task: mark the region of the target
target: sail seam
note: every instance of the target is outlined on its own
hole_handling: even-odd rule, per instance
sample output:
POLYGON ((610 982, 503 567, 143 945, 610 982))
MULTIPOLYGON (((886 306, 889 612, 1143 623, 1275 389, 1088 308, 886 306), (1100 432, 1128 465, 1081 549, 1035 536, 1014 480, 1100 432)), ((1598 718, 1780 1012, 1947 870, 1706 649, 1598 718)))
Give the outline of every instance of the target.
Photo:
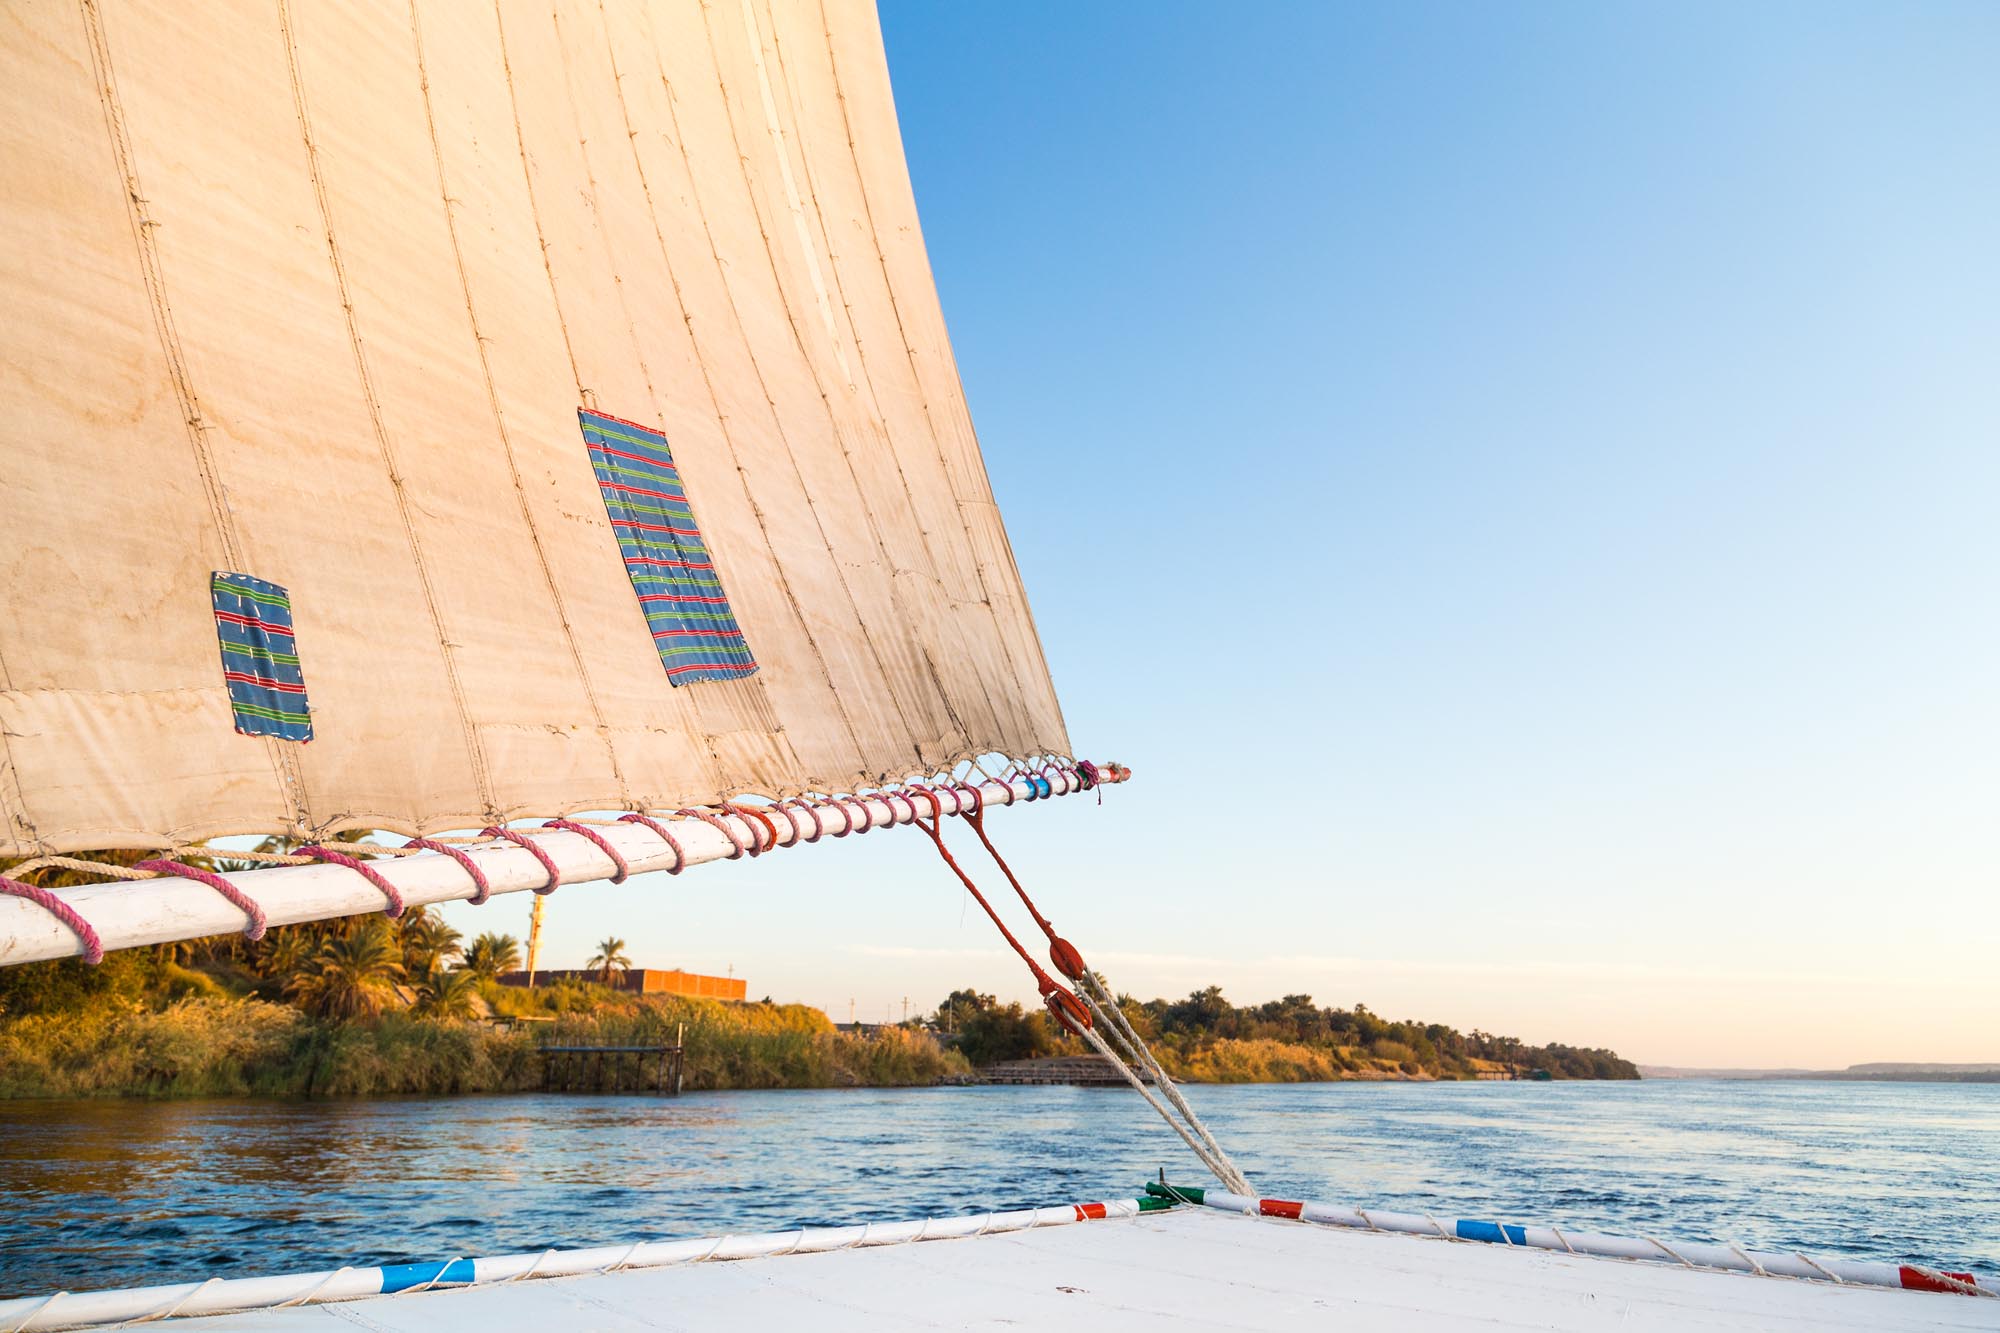
MULTIPOLYGON (((788 69, 774 7, 767 6, 771 14, 773 51, 799 130, 800 155, 806 175, 808 191, 822 236, 828 238, 829 266, 835 291, 849 315, 850 333, 854 341, 862 383, 875 410, 869 419, 893 465, 922 545, 931 565, 928 571, 908 571, 933 581, 946 603, 948 618, 950 608, 968 604, 952 594, 938 575, 937 546, 918 506, 915 489, 911 484, 886 413, 882 408, 883 399, 876 387, 865 343, 853 322, 853 308, 847 299, 838 256, 834 251, 821 194, 812 167, 812 154, 807 151, 807 121, 798 103, 797 92, 788 69)), ((949 697, 927 649, 922 654, 947 713, 964 743, 971 743, 972 736, 949 697)), ((973 673, 986 703, 991 725, 996 728, 1003 727, 1002 713, 985 671, 978 670, 973 673)), ((954 495, 951 508, 958 517, 965 542, 964 554, 983 595, 985 582, 979 573, 976 552, 954 495)), ((921 382, 914 385, 923 408, 926 430, 932 434, 933 455, 941 466, 941 475, 949 476, 942 466, 942 452, 936 445, 934 425, 931 421, 927 403, 923 402, 921 382)), ((857 160, 855 174, 857 192, 863 203, 863 219, 873 237, 874 220, 868 206, 865 185, 861 180, 857 160)), ((1014 665, 988 600, 981 603, 993 623, 993 634, 1011 670, 1014 665)), ((846 105, 834 73, 835 95, 841 109, 843 131, 846 126, 846 105)), ((893 288, 886 291, 901 334, 900 312, 896 310, 893 288)), ((886 266, 883 267, 884 286, 888 288, 886 266)), ((850 156, 852 152, 852 137, 848 135, 850 156)), ((829 72, 833 73, 830 62, 831 52, 829 43, 829 72)), ((939 644, 940 649, 949 648, 950 644, 939 644)), ((743 0, 747 11, 749 0, 743 0)))
MULTIPOLYGON (((155 231, 159 223, 145 214, 147 199, 140 181, 99 0, 79 0, 99 96, 137 250, 141 273, 156 331, 223 556, 231 570, 243 570, 244 559, 218 462, 205 434, 213 428, 204 415, 172 311, 155 231)), ((305 805, 302 767, 290 747, 271 737, 261 740, 276 779, 289 826, 296 831, 303 828, 305 805)))
POLYGON ((367 358, 342 253, 335 234, 331 202, 322 173, 303 80, 290 0, 278 0, 279 24, 286 48, 290 82, 313 190, 326 237, 328 257, 340 299, 359 383, 379 452, 386 467, 401 526, 412 557, 419 587, 436 636, 439 650, 482 804, 491 809, 496 803, 488 763, 475 726, 450 639, 446 634, 434 582, 412 518, 410 499, 367 358))
MULTIPOLYGON (((861 165, 848 108, 849 102, 840 78, 840 63, 822 0, 819 8, 826 40, 828 62, 842 116, 842 123, 869 231, 911 375, 932 439, 934 454, 948 481, 952 469, 944 449, 943 435, 923 379, 895 283, 884 252, 865 173, 861 165)), ((1022 671, 1000 621, 1000 610, 994 603, 993 586, 978 555, 978 542, 954 487, 953 500, 983 596, 983 602, 993 623, 995 638, 1015 680, 1022 679, 1022 671)), ((1037 730, 1031 714, 1016 719, 1031 738, 1037 730)), ((1042 662, 1042 674, 1046 679, 1048 670, 1045 656, 1042 662)), ((990 494, 990 479, 983 478, 990 494)), ((1054 693, 1051 681, 1048 693, 1054 693)))
MULTIPOLYGON (((831 688, 832 680, 823 650, 799 608, 793 589, 773 546, 764 513, 755 498, 710 367, 694 329, 688 301, 668 247, 638 141, 639 136, 625 92, 607 14, 601 0, 598 7, 614 91, 638 183, 677 310, 688 333, 689 347, 732 469, 754 519, 772 571, 802 636, 831 688)), ((841 723, 858 756, 862 757, 858 730, 837 691, 830 691, 841 723)), ((759 698, 776 714, 779 706, 763 677, 748 678, 759 698)), ((703 732, 718 771, 725 767, 714 733, 703 732)), ((647 25, 648 46, 657 47, 657 36, 651 29, 650 12, 642 7, 639 12, 647 25)), ((661 81, 671 117, 673 92, 661 72, 661 81)))
MULTIPOLYGON (((812 513, 822 548, 847 598, 850 608, 879 667, 881 661, 851 588, 828 539, 818 508, 804 484, 804 477, 778 414, 771 388, 736 299, 735 289, 729 281, 728 270, 715 246, 715 235, 687 149, 675 104, 676 94, 658 58, 659 39, 648 14, 647 21, 655 53, 655 66, 666 94, 669 121, 687 180, 689 197, 695 215, 700 221, 721 290, 745 352, 746 360, 753 373, 771 419, 773 434, 791 465, 791 472, 803 492, 808 511, 812 513)), ((830 659, 819 650, 815 639, 815 649, 828 690, 849 730, 855 746, 856 762, 855 773, 867 773, 870 756, 833 675, 830 659)), ((768 532, 761 509, 757 518, 769 544, 768 532)), ((787 583, 787 595, 795 608, 798 604, 787 583)), ((754 496, 746 474, 744 480, 746 493, 754 496)), ((772 546, 773 561, 782 569, 772 546)), ((715 56, 711 47, 711 64, 715 56)))
MULTIPOLYGON (((511 434, 506 424, 473 296, 447 178, 431 95, 421 22, 416 0, 410 0, 410 17, 426 120, 443 211, 490 408, 516 498, 547 591, 551 599, 569 652, 621 798, 629 801, 630 793, 613 739, 567 609, 559 582, 555 577, 526 492, 511 434)), ((511 102, 513 95, 511 72, 508 68, 503 29, 500 50, 511 102)), ((496 24, 500 19, 496 2, 496 24)), ((518 106, 514 109, 518 127, 518 106)))
MULTIPOLYGON (((831 398, 803 337, 772 248, 772 238, 749 171, 749 165, 727 87, 718 77, 722 64, 708 10, 704 6, 702 20, 713 66, 718 72, 717 89, 745 193, 755 216, 773 286, 793 335, 796 348, 820 400, 832 437, 839 448, 862 509, 880 565, 889 564, 876 517, 859 480, 847 439, 834 412, 831 398)), ((921 738, 896 687, 876 632, 862 613, 859 600, 834 548, 818 505, 807 490, 807 500, 826 549, 848 599, 904 737, 917 738, 915 758, 922 763, 921 738)), ((780 430, 780 437, 803 486, 805 479, 790 441, 780 430)), ((751 347, 751 359, 756 362, 755 346, 751 347)), ((893 606, 893 586, 888 591, 893 606)))

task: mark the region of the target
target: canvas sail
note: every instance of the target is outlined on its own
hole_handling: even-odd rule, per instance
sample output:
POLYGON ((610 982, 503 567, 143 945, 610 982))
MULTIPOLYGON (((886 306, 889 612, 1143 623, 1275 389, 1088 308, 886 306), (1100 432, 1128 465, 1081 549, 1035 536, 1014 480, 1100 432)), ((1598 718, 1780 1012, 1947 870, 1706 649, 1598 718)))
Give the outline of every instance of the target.
POLYGON ((671 808, 735 793, 843 790, 984 753, 1066 753, 1064 725, 970 421, 918 227, 875 13, 866 0, 559 0, 547 3, 52 0, 8 5, 0 45, 0 287, 6 536, 0 542, 0 854, 179 845, 227 832, 318 835, 353 826, 417 833, 582 810, 671 808))

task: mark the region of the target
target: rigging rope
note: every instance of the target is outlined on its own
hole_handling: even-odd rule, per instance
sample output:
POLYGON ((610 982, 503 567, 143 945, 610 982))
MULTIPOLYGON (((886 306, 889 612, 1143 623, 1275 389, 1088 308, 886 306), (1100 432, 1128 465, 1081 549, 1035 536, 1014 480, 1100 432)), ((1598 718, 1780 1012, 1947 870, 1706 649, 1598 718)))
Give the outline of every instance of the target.
MULTIPOLYGON (((1050 961, 1077 988, 1074 992, 1057 983, 1025 949, 943 843, 941 805, 934 790, 922 784, 910 784, 908 789, 931 803, 930 823, 913 814, 913 822, 927 833, 944 860, 1035 977, 1045 1003, 1059 1024, 1081 1038, 1112 1064, 1176 1132, 1210 1171, 1233 1193, 1252 1194, 1250 1184, 1196 1114, 1131 1024, 1101 978, 1089 970, 1076 947, 1056 933, 1052 923, 1043 916, 987 833, 984 824, 984 797, 977 787, 959 783, 954 790, 971 798, 969 807, 961 798, 959 815, 971 827, 1048 940, 1050 961), (1165 1096, 1165 1101, 1147 1086, 1148 1081, 1165 1096)), ((1032 790, 1038 780, 1046 793, 1049 780, 1028 778, 1032 790)))

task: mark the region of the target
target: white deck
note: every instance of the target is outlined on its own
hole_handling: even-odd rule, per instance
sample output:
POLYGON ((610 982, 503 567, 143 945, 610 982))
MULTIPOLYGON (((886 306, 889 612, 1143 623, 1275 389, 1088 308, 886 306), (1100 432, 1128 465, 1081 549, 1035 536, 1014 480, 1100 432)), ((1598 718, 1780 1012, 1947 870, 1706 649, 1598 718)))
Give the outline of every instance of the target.
POLYGON ((809 1329, 814 1333, 872 1333, 896 1329, 1289 1330, 1304 1326, 1363 1333, 1379 1330, 1784 1330, 2000 1329, 2000 1299, 1850 1287, 1360 1232, 1190 1208, 1139 1217, 970 1238, 395 1295, 345 1303, 172 1322, 171 1328, 227 1331, 324 1329, 522 1331, 809 1329))

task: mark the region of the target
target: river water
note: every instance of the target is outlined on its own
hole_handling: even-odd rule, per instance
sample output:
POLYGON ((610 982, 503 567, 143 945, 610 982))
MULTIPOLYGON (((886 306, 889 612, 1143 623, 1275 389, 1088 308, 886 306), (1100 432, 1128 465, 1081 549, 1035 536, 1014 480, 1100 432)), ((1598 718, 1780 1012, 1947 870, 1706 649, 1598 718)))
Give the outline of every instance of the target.
MULTIPOLYGON (((1132 1195, 1164 1165, 1179 1183, 1206 1184, 1189 1154, 1130 1092, 1058 1087, 689 1094, 683 1097, 534 1095, 339 1102, 0 1102, 0 1296, 592 1245, 634 1240, 945 1214, 1132 1195)), ((1644 1083, 1387 1084, 1191 1087, 1194 1104, 1263 1193, 1469 1217, 1697 1239, 2000 1272, 2000 1085, 1648 1082, 1644 1083)))

